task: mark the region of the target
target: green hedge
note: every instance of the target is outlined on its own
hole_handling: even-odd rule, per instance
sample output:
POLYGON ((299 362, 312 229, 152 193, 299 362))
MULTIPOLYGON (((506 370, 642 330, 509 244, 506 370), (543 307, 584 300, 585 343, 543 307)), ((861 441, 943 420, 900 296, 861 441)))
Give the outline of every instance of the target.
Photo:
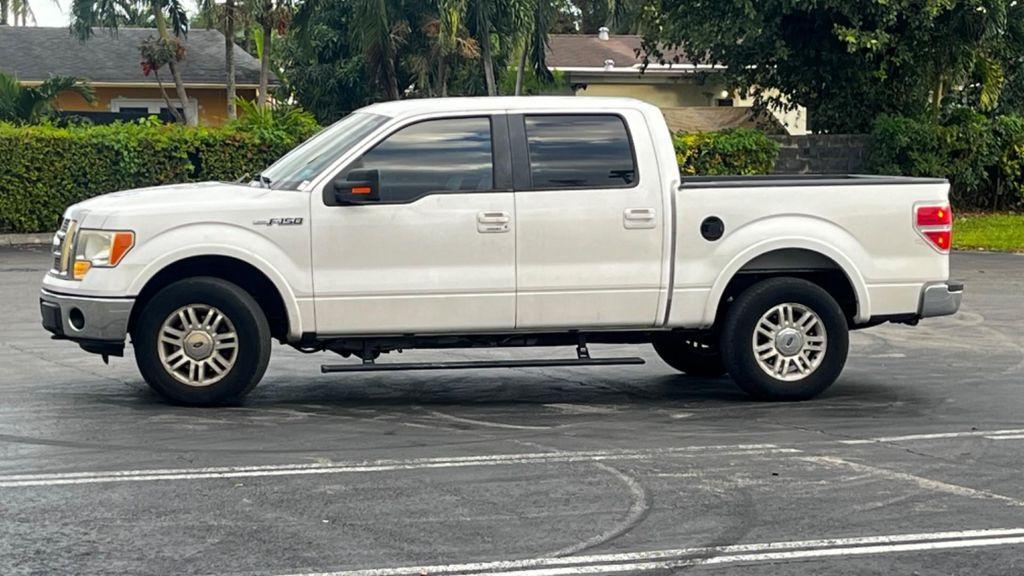
POLYGON ((55 228, 60 214, 69 205, 96 195, 119 190, 172 183, 212 180, 234 180, 245 174, 258 172, 297 144, 303 136, 228 128, 218 129, 158 125, 143 123, 64 127, 41 125, 21 127, 0 123, 0 231, 22 232, 49 231, 55 228))
POLYGON ((877 119, 873 127, 867 160, 867 169, 874 173, 948 178, 951 183, 951 199, 958 208, 968 210, 999 210, 1024 206, 1024 118, 1017 116, 1002 116, 991 118, 963 109, 941 123, 926 119, 884 116, 877 119))
MULTIPOLYGON (((0 232, 49 231, 56 227, 59 216, 68 205, 106 192, 164 184, 212 180, 233 180, 247 173, 254 174, 269 165, 317 128, 312 123, 296 122, 286 130, 274 128, 287 122, 267 118, 261 125, 256 114, 248 114, 254 121, 238 127, 217 129, 159 125, 151 123, 61 127, 47 125, 17 126, 0 123, 0 232)), ((779 146, 761 132, 747 129, 733 129, 720 132, 673 135, 680 170, 683 175, 760 174, 772 172, 779 146)))
POLYGON ((689 133, 675 133, 673 137, 679 169, 682 175, 750 175, 767 174, 772 172, 779 152, 779 145, 763 133, 754 129, 736 128, 715 132, 689 133))

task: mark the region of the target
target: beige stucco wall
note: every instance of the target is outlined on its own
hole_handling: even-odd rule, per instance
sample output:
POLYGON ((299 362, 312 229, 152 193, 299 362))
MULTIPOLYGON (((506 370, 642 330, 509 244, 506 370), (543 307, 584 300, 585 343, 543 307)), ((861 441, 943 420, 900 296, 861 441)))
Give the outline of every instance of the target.
POLYGON ((636 98, 661 107, 714 106, 716 99, 720 98, 725 86, 715 83, 677 82, 660 84, 642 83, 589 83, 585 89, 576 90, 576 96, 616 96, 636 98))
MULTIPOLYGON (((58 96, 57 105, 60 109, 70 111, 110 111, 111 100, 118 98, 149 99, 163 99, 158 87, 94 87, 96 102, 90 106, 81 96, 71 93, 65 93, 58 96)), ((226 89, 219 88, 186 88, 188 97, 197 101, 200 124, 218 127, 227 121, 226 89)), ((256 99, 256 89, 238 89, 237 94, 239 98, 256 99)), ((171 100, 177 100, 173 84, 167 84, 166 89, 171 100)))

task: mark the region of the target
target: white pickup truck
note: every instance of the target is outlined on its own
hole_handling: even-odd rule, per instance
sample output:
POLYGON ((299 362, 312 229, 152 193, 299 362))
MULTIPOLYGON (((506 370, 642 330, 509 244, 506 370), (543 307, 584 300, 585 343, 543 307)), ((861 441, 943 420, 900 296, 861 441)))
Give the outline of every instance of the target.
POLYGON ((812 398, 837 380, 848 354, 848 331, 889 321, 915 324, 919 319, 958 311, 964 285, 949 281, 950 211, 945 180, 858 176, 680 178, 669 130, 658 108, 632 99, 531 97, 415 100, 375 104, 347 116, 283 157, 250 182, 186 184, 113 193, 68 207, 53 245, 53 267, 42 282, 41 321, 47 330, 97 354, 123 356, 126 335, 131 335, 137 365, 148 384, 174 402, 197 405, 236 403, 258 383, 268 365, 272 338, 304 351, 330 351, 360 360, 322 367, 323 372, 643 363, 641 358, 590 358, 586 343, 650 343, 669 366, 694 377, 730 376, 747 392, 761 399, 791 400, 812 398), (380 354, 402 349, 575 345, 575 358, 559 359, 421 363, 377 362, 380 354))

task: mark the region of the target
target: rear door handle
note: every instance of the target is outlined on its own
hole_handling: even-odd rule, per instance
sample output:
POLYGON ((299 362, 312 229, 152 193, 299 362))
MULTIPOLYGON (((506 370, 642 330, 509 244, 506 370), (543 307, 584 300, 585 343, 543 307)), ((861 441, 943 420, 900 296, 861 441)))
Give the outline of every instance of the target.
POLYGON ((479 233, 502 233, 510 231, 511 216, 506 212, 480 212, 477 216, 477 228, 479 233))
POLYGON ((656 227, 656 211, 651 208, 631 208, 624 210, 623 221, 625 229, 648 229, 656 227))

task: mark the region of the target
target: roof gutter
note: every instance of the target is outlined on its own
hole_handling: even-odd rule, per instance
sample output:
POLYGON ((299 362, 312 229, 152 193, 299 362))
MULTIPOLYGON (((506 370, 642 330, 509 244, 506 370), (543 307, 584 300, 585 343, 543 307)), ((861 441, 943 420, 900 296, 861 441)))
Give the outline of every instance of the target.
MULTIPOLYGON (((159 88, 159 84, 155 82, 96 82, 85 80, 86 83, 95 88, 159 88)), ((195 83, 185 82, 183 86, 187 89, 191 88, 196 89, 226 89, 226 84, 220 83, 195 83)), ((23 86, 38 86, 44 82, 40 80, 19 80, 19 84, 23 86)), ((236 83, 236 89, 259 89, 259 84, 236 83)), ((275 82, 270 82, 269 86, 278 86, 279 84, 275 82)), ((167 85, 173 85, 172 81, 164 84, 167 85)))
POLYGON ((638 64, 627 67, 587 67, 565 66, 548 66, 549 70, 565 72, 594 73, 622 74, 639 73, 672 74, 690 74, 701 71, 723 71, 727 69, 725 65, 695 64, 674 64, 670 65, 654 64, 649 64, 645 69, 643 65, 638 64))

